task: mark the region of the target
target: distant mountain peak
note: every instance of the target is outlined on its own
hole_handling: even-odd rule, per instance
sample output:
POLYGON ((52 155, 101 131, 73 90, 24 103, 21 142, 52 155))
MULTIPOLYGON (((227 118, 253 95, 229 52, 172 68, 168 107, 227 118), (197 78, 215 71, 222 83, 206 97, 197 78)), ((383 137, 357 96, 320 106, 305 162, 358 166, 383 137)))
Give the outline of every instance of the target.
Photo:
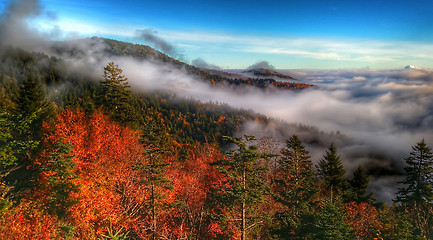
POLYGON ((246 73, 254 75, 256 77, 267 77, 265 78, 272 77, 276 77, 284 79, 287 79, 296 80, 296 79, 292 77, 281 73, 274 70, 263 68, 253 68, 255 69, 250 69, 243 72, 244 73, 246 73))
POLYGON ((405 69, 420 69, 420 68, 413 65, 408 65, 403 68, 405 69))

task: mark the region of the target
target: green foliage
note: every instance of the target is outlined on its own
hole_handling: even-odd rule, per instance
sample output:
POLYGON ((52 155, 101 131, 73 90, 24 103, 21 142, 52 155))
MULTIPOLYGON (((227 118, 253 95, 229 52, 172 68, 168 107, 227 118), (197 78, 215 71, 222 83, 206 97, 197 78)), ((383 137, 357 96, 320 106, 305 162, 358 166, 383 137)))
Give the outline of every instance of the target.
POLYGON ((259 159, 266 159, 270 155, 257 153, 257 145, 249 145, 256 139, 251 136, 245 136, 242 138, 236 138, 226 137, 227 141, 236 145, 237 149, 233 150, 227 152, 228 160, 223 160, 219 163, 224 167, 220 168, 223 173, 229 177, 230 189, 226 193, 233 197, 234 202, 238 202, 239 200, 244 201, 248 204, 254 204, 262 202, 264 200, 264 196, 269 193, 269 187, 265 185, 263 173, 268 169, 260 163, 259 159))
POLYGON ((13 83, 13 85, 18 85, 25 81, 29 75, 35 76, 37 80, 46 85, 51 85, 57 83, 68 75, 66 72, 64 62, 55 57, 50 57, 44 53, 28 52, 18 48, 6 47, 1 49, 0 56, 0 75, 1 73, 0 81, 4 84, 13 83))
POLYGON ((332 240, 336 239, 343 240, 347 239, 348 240, 354 239, 352 232, 349 225, 345 222, 346 216, 341 202, 330 199, 322 202, 319 208, 314 212, 309 212, 301 216, 301 223, 297 236, 298 234, 299 239, 315 239, 319 240, 326 239, 332 240))
POLYGON ((28 192, 33 190, 37 183, 40 172, 39 167, 34 164, 34 157, 41 151, 42 125, 43 121, 48 119, 52 116, 53 110, 46 100, 40 86, 34 81, 33 77, 29 75, 26 81, 21 85, 18 96, 14 101, 14 106, 10 112, 5 115, 6 117, 1 120, 3 127, 7 129, 6 134, 1 137, 5 139, 5 144, 1 149, 2 154, 5 153, 2 166, 8 165, 7 169, 8 173, 4 178, 8 185, 13 187, 15 198, 22 193, 28 192), (12 146, 13 151, 10 151, 12 146))
POLYGON ((1 172, 3 172, 16 164, 17 157, 16 156, 18 146, 17 142, 13 140, 13 136, 12 135, 14 131, 12 123, 8 119, 6 112, 2 111, 0 114, 0 168, 1 172))
POLYGON ((362 167, 358 167, 353 173, 353 177, 347 182, 349 182, 350 190, 350 200, 358 203, 362 202, 373 203, 375 200, 372 195, 372 193, 367 194, 366 190, 368 186, 369 182, 369 178, 362 167))
POLYGON ((276 213, 276 218, 278 227, 274 231, 282 238, 292 238, 292 232, 298 229, 300 222, 300 216, 306 212, 310 211, 314 204, 314 200, 317 194, 317 190, 313 168, 313 164, 310 159, 309 152, 306 150, 298 136, 294 135, 286 141, 286 147, 281 150, 281 155, 278 162, 278 168, 274 182, 274 195, 277 202, 279 202, 285 206, 285 211, 276 213))
MULTIPOLYGON (((13 181, 14 177, 19 177, 16 174, 20 167, 23 160, 21 159, 30 157, 30 153, 34 151, 39 146, 39 141, 27 140, 23 138, 19 138, 20 134, 30 131, 30 126, 28 123, 33 121, 35 114, 26 118, 22 117, 17 118, 6 112, 1 112, 0 116, 0 183, 2 186, 0 188, 0 197, 3 198, 11 192, 16 185, 16 181, 13 181)), ((8 199, 3 201, 7 206, 8 199)))
POLYGON ((147 122, 143 127, 142 135, 140 141, 143 145, 146 161, 145 163, 139 162, 135 167, 141 177, 141 182, 151 194, 145 205, 146 211, 151 223, 151 228, 150 228, 152 239, 155 239, 158 232, 157 225, 157 218, 164 207, 162 203, 165 196, 161 193, 163 189, 172 189, 172 186, 170 182, 166 177, 167 168, 170 164, 166 161, 166 157, 172 152, 169 151, 170 147, 170 139, 166 128, 158 116, 148 116, 147 122))
POLYGON ((405 187, 399 188, 397 195, 396 203, 397 202, 405 204, 412 204, 433 203, 433 185, 432 181, 433 177, 433 154, 430 147, 429 148, 423 139, 414 146, 412 148, 413 150, 410 155, 406 160, 405 174, 406 178, 402 183, 405 187))
POLYGON ((306 150, 298 136, 294 135, 286 141, 286 147, 281 150, 281 156, 278 162, 279 169, 275 181, 276 187, 279 194, 277 200, 291 208, 296 207, 300 207, 299 204, 308 204, 316 195, 316 189, 314 176, 313 165, 310 159, 309 152, 306 150))
POLYGON ((0 129, 2 130, 0 134, 0 168, 2 171, 9 170, 13 167, 17 165, 17 161, 19 157, 29 157, 32 151, 36 149, 39 145, 39 140, 28 139, 27 134, 32 131, 31 127, 31 123, 33 123, 37 117, 35 113, 29 116, 23 116, 21 115, 17 116, 3 111, 0 115, 0 129))
POLYGON ((422 238, 427 239, 433 238, 433 216, 432 218, 433 210, 433 154, 430 147, 425 143, 424 139, 412 147, 413 150, 408 158, 406 158, 405 179, 402 181, 403 187, 398 190, 396 202, 401 204, 402 208, 407 209, 413 219, 413 223, 417 228, 422 238))
POLYGON ((260 222, 264 216, 258 214, 259 206, 266 201, 266 196, 270 195, 270 189, 265 180, 265 173, 267 170, 266 164, 262 164, 264 160, 266 162, 270 155, 258 153, 258 146, 251 144, 255 139, 254 137, 245 135, 243 138, 236 138, 226 137, 227 141, 235 145, 236 149, 227 152, 227 159, 216 162, 220 170, 226 177, 226 183, 229 187, 224 190, 221 195, 222 203, 231 210, 233 217, 242 219, 240 229, 244 238, 246 234, 246 230, 260 222))
POLYGON ((125 240, 129 238, 129 231, 123 232, 123 227, 116 231, 113 230, 112 227, 107 227, 107 234, 103 234, 100 236, 102 236, 101 240, 106 240, 110 239, 115 240, 125 240))
POLYGON ((337 150, 334 144, 331 144, 323 157, 319 162, 317 172, 319 178, 322 182, 324 186, 323 187, 324 191, 328 194, 341 195, 345 194, 347 187, 347 182, 343 177, 345 173, 345 170, 342 164, 340 157, 337 153, 337 150))
MULTIPOLYGON (((162 123, 162 122, 157 119, 153 119, 149 121, 143 127, 142 135, 140 141, 143 145, 145 154, 147 158, 147 163, 145 164, 140 163, 136 165, 136 169, 140 170, 144 177, 142 182, 146 185, 152 188, 152 192, 154 187, 162 187, 167 189, 171 189, 172 187, 167 179, 165 179, 165 173, 169 164, 165 162, 166 156, 171 153, 170 148, 170 140, 166 131, 166 129, 162 123)), ((154 198, 160 199, 153 192, 151 198, 156 199, 154 198)))
POLYGON ((134 100, 131 95, 130 87, 127 81, 127 78, 122 74, 123 70, 113 63, 115 62, 110 62, 104 69, 104 80, 100 81, 101 89, 99 96, 99 100, 105 111, 109 113, 114 120, 126 125, 133 127, 137 127, 138 121, 138 115, 135 107, 134 100))
POLYGON ((71 224, 67 223, 60 223, 59 226, 59 228, 62 234, 62 240, 71 240, 75 239, 74 236, 74 232, 76 228, 76 227, 71 224))
POLYGON ((383 224, 383 228, 379 234, 383 239, 388 240, 405 240, 420 239, 420 236, 416 232, 416 228, 412 223, 412 219, 410 215, 407 211, 403 211, 402 210, 394 206, 390 208, 381 209, 380 214, 380 219, 383 224))
POLYGON ((70 194, 79 190, 72 180, 78 177, 73 171, 76 165, 73 161, 73 156, 70 155, 72 148, 69 144, 64 144, 60 138, 58 141, 53 144, 47 165, 43 166, 43 170, 51 172, 47 180, 50 186, 50 194, 48 206, 48 210, 61 218, 67 216, 68 211, 77 201, 71 198, 70 194))
POLYGON ((16 125, 19 130, 14 136, 15 139, 19 139, 25 141, 40 141, 42 134, 42 122, 48 119, 54 115, 53 109, 49 104, 44 95, 39 84, 35 82, 34 78, 30 74, 25 82, 20 86, 19 93, 14 102, 15 102, 14 108, 12 109, 11 120, 16 125))

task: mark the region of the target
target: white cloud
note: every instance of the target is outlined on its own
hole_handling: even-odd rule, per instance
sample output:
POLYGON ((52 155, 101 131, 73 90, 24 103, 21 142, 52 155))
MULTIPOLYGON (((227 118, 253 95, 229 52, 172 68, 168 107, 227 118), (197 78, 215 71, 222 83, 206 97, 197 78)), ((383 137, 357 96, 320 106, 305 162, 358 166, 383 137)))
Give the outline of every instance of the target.
POLYGON ((367 79, 365 77, 361 76, 357 76, 353 77, 353 80, 356 81, 364 81, 367 79))
MULTIPOLYGON (((179 46, 185 46, 185 55, 192 59, 202 57, 206 53, 206 58, 212 60, 208 57, 219 53, 227 56, 223 62, 215 62, 219 65, 226 65, 234 55, 255 54, 258 59, 268 59, 264 55, 269 56, 282 57, 287 59, 298 58, 317 60, 321 63, 328 63, 334 61, 335 68, 339 68, 338 63, 351 64, 358 67, 369 65, 374 67, 385 68, 392 66, 395 68, 404 66, 411 62, 425 68, 430 67, 430 63, 433 59, 433 44, 429 43, 384 41, 359 39, 337 39, 314 37, 279 36, 275 37, 252 35, 236 35, 232 34, 198 31, 186 32, 163 29, 157 29, 160 37, 170 43, 179 46)), ((85 23, 75 19, 58 19, 57 24, 65 32, 75 32, 88 36, 99 35, 123 37, 125 39, 133 39, 136 30, 151 26, 123 26, 85 23)), ((45 26, 50 25, 41 19, 38 25, 45 26)))

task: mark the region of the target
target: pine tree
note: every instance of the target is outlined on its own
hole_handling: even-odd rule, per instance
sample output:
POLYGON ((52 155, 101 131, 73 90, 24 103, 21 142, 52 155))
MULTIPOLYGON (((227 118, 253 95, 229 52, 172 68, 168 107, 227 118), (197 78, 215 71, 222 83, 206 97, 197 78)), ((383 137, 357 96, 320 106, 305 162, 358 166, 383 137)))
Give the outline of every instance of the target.
POLYGON ((127 79, 122 73, 123 71, 114 62, 110 62, 104 69, 104 80, 100 81, 101 91, 98 98, 100 103, 104 108, 104 110, 108 112, 114 120, 126 125, 133 127, 137 127, 138 123, 138 113, 135 107, 134 99, 133 99, 127 79))
POLYGON ((324 201, 320 204, 320 208, 314 212, 310 212, 302 216, 302 220, 300 229, 298 235, 298 239, 327 239, 332 240, 336 239, 343 240, 350 240, 355 238, 353 235, 349 225, 346 221, 346 215, 342 206, 342 204, 338 199, 328 199, 324 201))
POLYGON ((49 212, 54 213, 59 217, 67 217, 68 211, 77 201, 71 198, 71 192, 78 192, 78 187, 73 182, 74 179, 78 177, 73 171, 76 165, 73 161, 73 156, 69 155, 72 149, 71 145, 63 143, 61 138, 53 144, 47 163, 42 168, 44 171, 49 172, 47 180, 50 192, 49 196, 48 207, 49 212))
POLYGON ((353 173, 353 178, 348 181, 350 186, 351 193, 350 200, 359 203, 364 202, 368 203, 372 203, 375 201, 372 195, 372 193, 367 194, 366 190, 368 186, 369 182, 369 178, 366 174, 363 168, 359 166, 353 173))
POLYGON ((27 124, 28 128, 24 132, 18 133, 15 137, 23 140, 34 141, 40 141, 42 137, 42 122, 53 116, 54 111, 46 99, 41 87, 34 79, 30 74, 27 79, 20 87, 18 96, 15 102, 15 106, 13 110, 12 109, 13 121, 17 124, 27 124))
POLYGON ((13 168, 5 179, 8 184, 14 187, 15 197, 17 197, 23 193, 27 193, 33 190, 37 183, 39 175, 41 170, 38 165, 34 164, 35 156, 41 151, 42 127, 43 121, 48 120, 53 114, 52 108, 45 98, 40 86, 36 83, 30 74, 20 88, 18 96, 15 100, 15 105, 8 117, 7 121, 12 130, 10 133, 13 140, 11 144, 16 146, 13 158, 16 158, 13 168))
POLYGON ((0 176, 5 174, 8 169, 16 164, 17 156, 16 156, 19 151, 17 148, 20 144, 16 142, 13 138, 13 132, 17 130, 14 127, 9 120, 8 114, 2 110, 0 113, 0 171, 1 175, 0 176))
POLYGON ((286 142, 286 147, 281 150, 281 155, 278 161, 278 168, 274 182, 274 195, 277 201, 287 208, 287 210, 281 213, 277 213, 277 219, 280 221, 278 229, 276 231, 281 238, 286 238, 290 239, 294 237, 289 233, 293 233, 299 226, 300 215, 304 212, 309 211, 317 192, 314 179, 313 165, 310 159, 309 152, 306 150, 298 136, 294 135, 286 142))
POLYGON ((400 182, 405 186, 401 188, 400 187, 397 196, 396 202, 412 204, 431 203, 433 202, 433 155, 430 148, 427 145, 423 139, 414 146, 411 146, 413 150, 408 158, 406 158, 406 162, 407 166, 404 168, 406 177, 404 181, 400 182))
POLYGON ((145 154, 147 157, 147 164, 140 163, 135 166, 135 169, 140 171, 142 178, 142 183, 149 189, 150 195, 147 204, 147 208, 149 212, 151 227, 151 239, 156 239, 158 233, 157 224, 158 212, 162 206, 161 203, 164 198, 164 196, 161 190, 164 189, 172 189, 172 186, 169 180, 164 177, 169 163, 165 162, 164 156, 170 153, 167 146, 169 144, 165 127, 160 121, 156 121, 156 119, 150 119, 144 127, 142 136, 140 140, 145 150, 145 154))
POLYGON ((345 192, 347 188, 347 184, 345 179, 343 177, 345 173, 345 170, 342 164, 340 157, 337 153, 337 150, 334 144, 331 144, 323 157, 319 162, 317 171, 318 175, 324 186, 323 187, 325 191, 329 194, 334 195, 338 195, 342 196, 345 192))
POLYGON ((239 219, 240 223, 241 240, 246 240, 247 231, 253 227, 259 225, 262 221, 263 216, 257 216, 257 208, 265 201, 265 197, 269 195, 269 188, 266 184, 265 173, 268 169, 260 164, 260 159, 267 159, 271 155, 262 154, 258 153, 258 149, 256 145, 250 145, 256 139, 252 136, 245 136, 241 138, 224 137, 227 141, 236 145, 236 149, 227 152, 227 159, 216 162, 220 170, 227 178, 227 184, 229 188, 225 189, 222 198, 231 211, 235 221, 239 219))
POLYGON ((408 158, 406 158, 405 179, 401 182, 404 186, 400 188, 397 194, 396 202, 401 204, 401 206, 409 211, 414 223, 423 239, 433 239, 433 158, 433 154, 430 147, 425 143, 424 139, 411 148, 413 149, 408 158))

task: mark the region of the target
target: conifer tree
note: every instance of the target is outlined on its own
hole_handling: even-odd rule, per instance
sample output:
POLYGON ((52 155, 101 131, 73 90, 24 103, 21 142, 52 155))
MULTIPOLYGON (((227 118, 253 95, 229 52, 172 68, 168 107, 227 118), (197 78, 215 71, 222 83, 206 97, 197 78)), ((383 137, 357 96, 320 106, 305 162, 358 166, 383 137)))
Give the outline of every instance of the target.
POLYGON ((260 218, 264 216, 257 216, 257 208, 265 201, 265 197, 269 194, 269 188, 266 183, 265 176, 265 172, 268 168, 263 166, 259 163, 259 159, 268 159, 270 155, 258 153, 258 149, 256 145, 250 144, 256 139, 252 136, 246 136, 239 138, 225 137, 226 141, 235 144, 237 148, 227 152, 228 158, 215 163, 219 165, 220 170, 227 178, 227 184, 230 187, 224 191, 222 198, 225 204, 231 209, 234 221, 239 220, 240 224, 239 228, 241 233, 241 239, 245 240, 249 229, 258 225, 262 222, 260 218))
POLYGON ((430 147, 429 148, 423 139, 414 146, 411 146, 413 150, 408 158, 406 158, 406 162, 407 166, 404 168, 405 172, 405 179, 401 182, 405 187, 399 188, 398 194, 396 201, 402 203, 414 204, 415 203, 421 204, 422 203, 433 203, 433 154, 430 147))
POLYGON ((47 180, 50 192, 48 202, 48 209, 51 213, 55 213, 58 217, 62 218, 68 216, 68 211, 77 201, 71 198, 71 193, 79 191, 77 187, 73 182, 74 179, 78 177, 73 171, 76 165, 73 161, 73 156, 69 155, 72 149, 71 145, 63 143, 61 138, 54 143, 52 145, 48 161, 44 164, 43 169, 44 171, 49 172, 47 180))
POLYGON ((414 223, 423 239, 433 239, 433 158, 433 154, 430 147, 425 143, 424 139, 411 148, 413 149, 408 158, 406 158, 405 179, 402 181, 403 187, 398 190, 396 202, 401 204, 402 207, 409 211, 414 223))
POLYGON ((141 163, 138 164, 134 167, 142 173, 142 183, 150 190, 150 197, 147 203, 147 208, 149 213, 151 225, 151 239, 156 239, 158 233, 157 224, 158 212, 162 206, 161 203, 164 197, 161 190, 166 189, 171 189, 172 187, 169 180, 164 177, 169 164, 164 157, 171 152, 167 148, 168 143, 168 139, 165 127, 161 122, 154 118, 149 120, 143 128, 143 132, 140 141, 143 145, 145 152, 144 152, 147 157, 147 161, 145 164, 141 163))
POLYGON ((13 158, 16 158, 13 168, 5 178, 7 183, 14 187, 15 197, 23 193, 29 192, 36 186, 38 179, 41 170, 38 165, 34 164, 35 157, 41 149, 42 129, 42 123, 53 115, 53 110, 45 98, 40 86, 36 83, 30 74, 27 79, 20 87, 18 97, 16 98, 14 107, 9 115, 8 123, 11 129, 12 144, 16 146, 13 158))
POLYGON ((110 61, 104 69, 104 80, 100 81, 101 91, 98 98, 100 103, 104 108, 104 110, 108 112, 114 120, 126 125, 133 127, 137 127, 138 121, 138 114, 135 108, 134 100, 131 94, 130 87, 127 80, 128 80, 122 73, 123 71, 115 63, 110 61))
POLYGON ((353 177, 348 181, 350 186, 351 196, 350 195, 350 200, 359 203, 364 202, 369 203, 373 203, 374 201, 374 197, 373 199, 372 193, 367 194, 366 190, 368 186, 369 182, 369 178, 366 174, 363 168, 359 166, 353 173, 353 177))
POLYGON ((0 170, 1 176, 5 174, 8 169, 16 164, 17 159, 16 154, 18 150, 17 148, 19 144, 13 139, 13 132, 15 131, 14 126, 9 120, 8 113, 7 115, 6 111, 0 108, 1 112, 0 113, 0 170))
POLYGON ((274 195, 277 201, 287 207, 286 211, 277 214, 277 219, 280 221, 278 229, 276 231, 281 238, 293 238, 292 234, 299 226, 299 219, 302 212, 308 211, 317 192, 314 179, 313 165, 310 159, 309 152, 306 150, 298 136, 294 135, 286 141, 286 147, 281 150, 281 155, 278 160, 278 168, 274 185, 274 195))
POLYGON ((354 239, 352 232, 348 223, 346 223, 346 215, 342 206, 344 206, 338 198, 334 199, 327 199, 322 202, 319 206, 321 207, 314 212, 310 212, 302 216, 301 226, 297 235, 297 239, 327 239, 332 240, 336 239, 343 240, 349 240, 354 239))
POLYGON ((317 171, 318 175, 324 186, 323 187, 325 191, 329 194, 342 196, 345 192, 347 188, 347 184, 345 179, 343 177, 345 173, 345 170, 342 164, 340 157, 337 153, 337 150, 334 144, 331 144, 323 157, 319 162, 317 171))
POLYGON ((28 124, 27 130, 14 136, 23 140, 34 141, 39 141, 42 137, 41 131, 42 129, 42 122, 48 118, 53 116, 53 110, 50 105, 46 99, 41 87, 34 79, 30 74, 27 79, 20 87, 17 99, 15 101, 15 106, 13 110, 12 109, 13 121, 17 124, 28 124))

